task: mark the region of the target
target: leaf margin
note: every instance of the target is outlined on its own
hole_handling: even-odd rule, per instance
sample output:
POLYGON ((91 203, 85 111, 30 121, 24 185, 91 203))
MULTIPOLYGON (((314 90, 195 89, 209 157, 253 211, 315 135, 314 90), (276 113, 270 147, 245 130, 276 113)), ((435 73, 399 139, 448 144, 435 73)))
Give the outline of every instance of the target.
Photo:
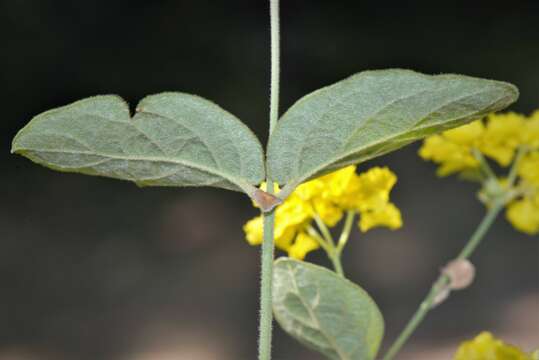
POLYGON ((450 121, 445 121, 443 126, 439 123, 430 127, 418 128, 387 138, 382 141, 377 141, 364 147, 359 151, 367 151, 370 147, 374 147, 380 144, 395 141, 406 135, 421 131, 425 132, 421 137, 417 137, 403 141, 402 144, 388 151, 376 153, 372 156, 356 161, 350 161, 345 165, 341 165, 334 167, 330 166, 351 156, 359 150, 356 149, 335 157, 322 164, 303 175, 298 177, 287 183, 278 178, 273 179, 283 186, 278 196, 284 200, 292 193, 297 186, 306 181, 311 179, 336 170, 348 165, 360 163, 396 150, 413 142, 430 135, 456 127, 485 116, 492 112, 493 105, 501 102, 507 104, 495 111, 501 110, 517 100, 520 92, 516 86, 508 82, 481 78, 451 73, 437 74, 433 75, 421 73, 413 70, 398 68, 388 68, 390 69, 369 70, 358 72, 336 82, 313 91, 298 99, 280 118, 273 132, 269 138, 266 150, 266 171, 273 176, 274 163, 280 160, 272 157, 272 150, 275 139, 281 128, 286 125, 286 121, 292 121, 287 116, 298 107, 312 98, 329 91, 336 87, 341 86, 346 82, 352 81, 358 77, 376 73, 380 74, 386 72, 393 71, 414 74, 422 77, 435 78, 446 77, 461 78, 473 80, 480 80, 506 87, 506 96, 492 103, 484 110, 479 113, 481 115, 468 116, 462 119, 454 119, 450 121))
MULTIPOLYGON (((336 281, 340 281, 347 286, 352 288, 362 294, 363 298, 369 303, 374 311, 374 315, 380 328, 379 329, 379 337, 377 341, 374 345, 370 355, 373 355, 371 360, 376 357, 380 350, 385 333, 385 323, 383 315, 377 304, 367 291, 347 278, 339 276, 338 274, 324 267, 308 262, 298 260, 287 257, 279 257, 274 262, 274 277, 273 284, 278 283, 275 279, 278 275, 281 265, 284 266, 292 264, 306 268, 309 270, 320 271, 329 276, 333 277, 336 281)), ((312 344, 289 332, 283 325, 284 321, 280 313, 276 310, 277 302, 273 301, 273 312, 276 320, 284 331, 305 346, 310 349, 319 353, 329 356, 328 354, 318 349, 312 344)), ((353 360, 347 357, 345 358, 341 358, 341 360, 353 360)))
MULTIPOLYGON (((42 161, 36 156, 29 154, 33 151, 37 152, 41 149, 32 149, 19 146, 20 139, 27 133, 31 132, 36 123, 45 119, 49 116, 71 110, 77 110, 79 106, 92 102, 106 100, 114 102, 125 112, 126 117, 125 121, 133 126, 137 115, 142 114, 164 117, 157 114, 140 111, 140 105, 150 98, 162 95, 175 95, 186 96, 205 103, 230 118, 235 120, 237 124, 241 126, 254 142, 260 155, 259 159, 260 169, 258 178, 254 181, 234 176, 198 165, 190 164, 185 161, 172 161, 168 158, 158 159, 154 160, 159 161, 170 162, 189 167, 223 178, 236 186, 252 198, 258 189, 254 186, 265 179, 265 164, 264 151, 259 139, 246 124, 234 115, 212 101, 199 96, 187 93, 174 91, 168 91, 144 96, 138 103, 133 114, 129 105, 125 99, 118 95, 112 94, 96 95, 77 100, 67 104, 44 111, 34 116, 20 129, 16 133, 12 140, 10 153, 21 155, 37 164, 55 171, 67 173, 75 173, 116 179, 135 183, 138 187, 150 186, 154 186, 143 181, 137 181, 130 179, 99 174, 95 174, 79 171, 80 168, 74 168, 58 166, 42 161)), ((113 158, 110 154, 100 154, 96 153, 99 156, 113 158)), ((205 185, 186 185, 190 187, 206 186, 205 185)), ((152 157, 148 157, 145 159, 152 159, 152 157)))

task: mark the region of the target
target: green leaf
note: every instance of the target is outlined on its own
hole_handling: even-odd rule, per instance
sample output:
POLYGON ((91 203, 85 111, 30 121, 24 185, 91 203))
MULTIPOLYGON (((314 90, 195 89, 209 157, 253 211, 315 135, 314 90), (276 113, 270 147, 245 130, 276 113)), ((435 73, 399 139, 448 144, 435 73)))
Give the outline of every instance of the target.
POLYGON ((273 307, 276 320, 286 332, 308 347, 325 355, 330 359, 339 360, 371 360, 375 358, 383 337, 384 325, 382 316, 377 306, 367 293, 358 286, 348 280, 325 268, 300 261, 287 258, 281 258, 275 261, 273 291, 273 307))
POLYGON ((265 176, 262 147, 252 132, 235 117, 211 102, 196 96, 172 92, 148 96, 138 104, 134 117, 130 116, 129 107, 122 98, 112 95, 91 97, 41 114, 32 119, 13 139, 12 151, 25 156, 35 162, 56 170, 102 176, 132 181, 141 186, 210 186, 246 192, 251 196, 256 189, 252 186, 259 184, 265 176))
POLYGON ((505 108, 519 97, 517 87, 508 83, 456 75, 426 75, 408 70, 390 69, 391 70, 366 71, 307 95, 294 104, 282 117, 269 140, 267 166, 273 180, 288 187, 281 192, 285 197, 299 184, 311 178, 388 153, 428 135, 461 125, 495 111, 505 108))

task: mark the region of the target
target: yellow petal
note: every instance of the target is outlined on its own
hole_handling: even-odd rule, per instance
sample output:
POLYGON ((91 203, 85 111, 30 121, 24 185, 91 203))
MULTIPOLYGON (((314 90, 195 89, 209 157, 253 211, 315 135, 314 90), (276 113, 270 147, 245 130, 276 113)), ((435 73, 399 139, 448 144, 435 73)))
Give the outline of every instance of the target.
POLYGON ((527 155, 520 161, 518 170, 519 176, 534 186, 539 187, 539 151, 533 151, 527 155))
POLYGON ((523 137, 526 121, 524 116, 516 113, 510 112, 509 113, 489 115, 485 131, 480 148, 483 153, 496 161, 503 166, 508 166, 512 160, 516 149, 523 141, 523 137))
POLYGON ((507 206, 506 217, 511 224, 518 230, 531 235, 539 234, 539 204, 531 198, 523 198, 525 199, 514 201, 507 206))
POLYGON ((281 250, 288 251, 292 245, 295 235, 296 235, 297 227, 283 227, 277 228, 276 226, 274 238, 275 246, 281 250))
POLYGON ((301 231, 296 238, 294 243, 288 250, 288 255, 293 258, 301 260, 305 258, 306 254, 310 252, 319 248, 320 246, 318 242, 314 239, 301 231))
POLYGON ((531 356, 530 356, 513 346, 507 344, 493 337, 491 333, 487 332, 482 332, 472 340, 463 342, 459 347, 455 355, 454 360, 532 360, 531 356))
POLYGON ((331 202, 329 201, 319 200, 314 202, 314 209, 319 216, 326 225, 330 227, 334 227, 341 219, 343 215, 343 210, 331 202))
POLYGON ((276 224, 284 226, 300 225, 312 217, 313 210, 311 204, 300 199, 294 196, 290 196, 285 202, 276 209, 276 224))
POLYGON ((526 123, 525 130, 523 133, 523 142, 533 148, 539 149, 539 110, 537 110, 529 117, 526 123))
POLYGON ((246 237, 247 242, 251 245, 260 245, 263 241, 263 220, 262 216, 258 216, 248 221, 243 227, 246 237))
POLYGON ((316 179, 309 181, 300 185, 294 190, 293 195, 297 196, 300 199, 304 201, 309 201, 318 196, 319 196, 324 189, 324 183, 319 179, 316 179))
POLYGON ((331 199, 336 199, 342 196, 347 193, 350 189, 350 185, 356 176, 356 166, 348 166, 346 167, 322 177, 320 179, 324 184, 324 190, 323 197, 331 199))
POLYGON ((391 203, 387 203, 383 208, 372 211, 366 211, 360 213, 359 227, 362 232, 365 232, 375 227, 387 227, 393 230, 397 229, 402 227, 402 217, 399 209, 395 205, 391 203))
POLYGON ((446 131, 442 134, 445 138, 456 144, 472 146, 475 146, 483 134, 485 129, 482 120, 477 120, 468 124, 446 131))
POLYGON ((386 167, 375 167, 359 175, 358 179, 359 187, 357 202, 357 210, 365 212, 384 208, 389 200, 389 196, 390 192, 397 180, 396 175, 386 167))
MULTIPOLYGON (((453 141, 442 135, 435 135, 426 139, 419 151, 419 155, 425 160, 430 160, 441 165, 437 171, 437 175, 442 177, 450 175, 457 172, 476 168, 480 165, 471 152, 472 146, 470 145, 471 141, 462 141, 459 143, 453 141)), ((451 137, 456 138, 459 132, 453 132, 451 137)), ((460 130, 459 128, 450 131, 460 130)))

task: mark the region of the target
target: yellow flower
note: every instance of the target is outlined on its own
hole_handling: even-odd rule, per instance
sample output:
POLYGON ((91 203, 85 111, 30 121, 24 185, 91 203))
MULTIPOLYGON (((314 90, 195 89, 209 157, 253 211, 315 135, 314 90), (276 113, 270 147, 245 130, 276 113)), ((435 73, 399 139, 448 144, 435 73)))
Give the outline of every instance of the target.
POLYGON ((484 123, 479 120, 458 128, 447 131, 440 135, 436 135, 426 138, 418 153, 424 160, 431 160, 441 165, 436 172, 440 176, 444 176, 461 171, 463 175, 473 175, 469 179, 482 180, 483 188, 479 193, 479 198, 488 206, 494 198, 500 198, 504 196, 511 201, 507 204, 506 218, 517 230, 530 234, 539 234, 539 185, 539 109, 528 117, 516 113, 490 114, 484 123), (514 178, 512 170, 509 171, 511 181, 504 180, 504 176, 495 176, 486 163, 481 166, 482 177, 475 176, 478 172, 469 173, 468 170, 478 168, 480 164, 473 155, 473 150, 479 151, 487 157, 492 159, 502 166, 516 166, 518 178, 514 178), (517 165, 515 153, 517 149, 526 152, 517 165), (491 186, 502 183, 502 186, 491 186))
POLYGON ((306 204, 295 197, 291 197, 290 199, 276 209, 275 216, 275 221, 274 240, 277 247, 285 251, 289 250, 296 235, 299 231, 305 227, 306 222, 310 221, 312 211, 311 207, 306 204))
POLYGON ((356 207, 360 212, 376 210, 385 207, 385 206, 389 200, 389 194, 397 180, 397 176, 386 167, 374 167, 358 176, 358 188, 356 202, 356 207))
POLYGON ((480 119, 466 125, 446 131, 439 135, 431 136, 425 139, 418 153, 422 158, 440 164, 437 174, 441 176, 446 176, 454 173, 476 168, 480 165, 473 155, 472 149, 476 149, 502 166, 506 167, 513 161, 516 149, 522 145, 526 145, 535 150, 539 150, 539 110, 527 117, 513 112, 501 114, 490 114, 484 124, 480 119))
POLYGON ((360 231, 365 232, 375 227, 385 226, 393 230, 397 229, 402 227, 402 219, 400 211, 395 205, 391 203, 387 203, 381 208, 374 210, 361 212, 359 223, 360 231))
POLYGON ((525 155, 520 161, 518 165, 518 173, 521 179, 518 186, 522 193, 521 198, 513 201, 507 205, 506 217, 511 224, 518 230, 526 233, 530 235, 534 235, 539 233, 539 151, 532 151, 525 155))
POLYGON ((308 202, 318 196, 324 189, 325 183, 320 179, 316 179, 309 181, 300 185, 294 190, 293 195, 295 195, 302 200, 308 202))
POLYGON ((500 340, 493 337, 492 333, 486 332, 482 332, 472 340, 463 342, 458 349, 456 354, 453 360, 532 360, 532 357, 513 346, 506 344, 500 340))
POLYGON ((437 171, 437 175, 442 177, 450 175, 457 172, 477 168, 479 163, 472 153, 472 149, 479 145, 481 137, 484 132, 484 127, 482 122, 478 120, 463 126, 445 132, 440 135, 436 135, 426 138, 418 154, 425 160, 431 160, 441 165, 437 171))
POLYGON ((478 143, 485 132, 485 128, 481 120, 477 120, 465 125, 444 132, 443 136, 454 143, 467 146, 473 146, 478 143))
POLYGON ((296 238, 293 245, 288 249, 288 255, 293 258, 301 260, 305 258, 306 254, 310 252, 319 248, 320 246, 317 240, 302 232, 301 231, 296 238))
POLYGON ((318 200, 313 201, 314 210, 326 225, 330 227, 334 227, 342 218, 343 214, 343 210, 334 203, 330 201, 318 200))
POLYGON ((539 151, 533 151, 524 156, 521 160, 519 164, 518 173, 521 178, 530 184, 539 188, 539 151))
POLYGON ((358 224, 361 231, 365 232, 375 227, 385 226, 393 230, 402 227, 402 218, 399 209, 393 204, 389 202, 389 196, 391 191, 397 180, 396 175, 387 168, 375 167, 366 172, 359 175, 358 180, 357 202, 356 207, 360 214, 360 219, 358 224))
MULTIPOLYGON (((357 212, 362 216, 359 225, 361 230, 366 231, 374 227, 385 226, 394 229, 403 226, 400 212, 396 206, 389 202, 389 194, 397 180, 396 175, 387 168, 375 167, 360 175, 356 175, 356 166, 349 166, 300 185, 295 190, 275 211, 275 229, 274 234, 276 247, 287 252, 292 257, 303 259, 307 253, 320 247, 317 239, 306 234, 306 230, 317 216, 328 227, 334 227, 341 221, 344 211, 352 211, 357 212)), ((252 245, 260 245, 263 240, 263 217, 258 216, 246 223, 243 227, 248 243, 252 245)), ((265 189, 266 184, 262 184, 260 188, 265 189)), ((280 191, 275 187, 276 192, 280 191)))
POLYGON ((319 181, 325 185, 320 193, 320 198, 324 200, 333 202, 342 209, 352 209, 355 205, 355 201, 358 195, 357 193, 358 187, 358 176, 356 173, 356 166, 349 166, 342 169, 321 177, 319 181))
POLYGON ((312 218, 313 211, 312 206, 308 203, 303 201, 299 198, 293 194, 286 200, 286 201, 277 208, 275 213, 276 221, 276 225, 282 224, 288 226, 295 226, 302 225, 307 222, 312 218))
POLYGON ((263 220, 262 216, 257 216, 246 223, 243 227, 246 237, 247 242, 251 245, 258 245, 262 244, 263 240, 263 220))
POLYGON ((512 112, 502 114, 493 114, 488 117, 485 131, 480 148, 481 152, 498 162, 502 166, 507 166, 512 162, 516 149, 523 141, 524 128, 526 124, 526 118, 522 115, 512 112))
POLYGON ((538 110, 531 114, 526 124, 525 130, 523 133, 523 143, 538 151, 539 147, 539 110, 538 110))
POLYGON ((539 233, 539 193, 532 197, 523 197, 522 199, 511 202, 507 207, 506 217, 511 224, 518 230, 526 233, 532 235, 539 233))

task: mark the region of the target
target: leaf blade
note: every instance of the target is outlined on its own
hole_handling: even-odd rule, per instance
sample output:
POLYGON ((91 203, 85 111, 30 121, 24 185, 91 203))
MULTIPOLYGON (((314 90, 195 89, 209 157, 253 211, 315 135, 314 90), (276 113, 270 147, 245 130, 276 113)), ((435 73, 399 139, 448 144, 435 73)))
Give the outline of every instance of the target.
POLYGON ((81 100, 66 106, 51 110, 34 117, 13 139, 12 152, 23 155, 40 164, 56 170, 108 177, 132 181, 142 186, 213 186, 252 194, 255 190, 254 186, 264 179, 263 151, 260 144, 254 135, 236 118, 211 102, 192 95, 180 93, 164 93, 150 96, 141 101, 134 116, 130 116, 128 105, 119 97, 112 95, 99 96, 81 100), (233 153, 228 151, 227 142, 239 148, 233 153), (219 161, 211 160, 207 155, 216 153, 219 161), (160 114, 159 104, 166 109, 166 116, 160 114), (145 111, 146 106, 153 112, 145 111))
POLYGON ((312 93, 299 100, 283 115, 269 141, 267 165, 272 178, 280 184, 286 184, 283 194, 288 194, 298 185, 306 180, 336 169, 370 159, 397 149, 430 134, 460 125, 491 112, 499 110, 514 102, 518 96, 518 90, 512 84, 457 75, 426 75, 407 70, 391 69, 363 72, 312 93))
POLYGON ((274 311, 276 319, 284 330, 306 346, 323 354, 330 359, 337 360, 365 360, 374 359, 382 339, 384 328, 382 316, 375 303, 363 289, 333 272, 319 266, 287 258, 280 258, 275 262, 274 275, 274 311))

